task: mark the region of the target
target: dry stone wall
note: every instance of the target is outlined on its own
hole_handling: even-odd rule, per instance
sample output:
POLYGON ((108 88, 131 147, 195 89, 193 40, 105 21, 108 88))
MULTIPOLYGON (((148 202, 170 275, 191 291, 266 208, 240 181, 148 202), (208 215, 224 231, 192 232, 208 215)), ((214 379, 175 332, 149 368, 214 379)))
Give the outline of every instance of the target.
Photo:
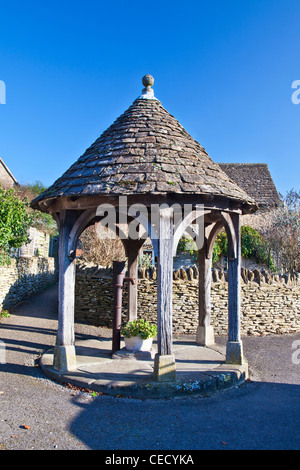
MULTIPOLYGON (((242 268, 241 277, 242 310, 241 329, 242 334, 257 335, 275 333, 287 333, 300 332, 300 283, 298 275, 293 276, 273 276, 257 270, 252 271, 242 268)), ((99 326, 112 327, 113 300, 112 273, 101 268, 82 266, 77 266, 75 305, 75 316, 76 320, 99 326)), ((198 268, 194 266, 187 269, 179 269, 173 272, 173 333, 195 333, 198 322, 198 268)), ((215 330, 215 334, 227 334, 228 316, 228 291, 227 274, 219 270, 212 270, 211 300, 211 321, 215 330)), ((138 299, 138 315, 156 323, 157 293, 156 269, 148 270, 143 269, 139 274, 138 299)), ((123 322, 126 323, 127 301, 127 287, 125 283, 123 290, 123 322)))
POLYGON ((58 281, 57 268, 55 259, 53 258, 31 257, 33 258, 20 258, 12 259, 10 266, 0 266, 0 310, 4 310, 16 305, 23 300, 35 294, 48 286, 58 281))

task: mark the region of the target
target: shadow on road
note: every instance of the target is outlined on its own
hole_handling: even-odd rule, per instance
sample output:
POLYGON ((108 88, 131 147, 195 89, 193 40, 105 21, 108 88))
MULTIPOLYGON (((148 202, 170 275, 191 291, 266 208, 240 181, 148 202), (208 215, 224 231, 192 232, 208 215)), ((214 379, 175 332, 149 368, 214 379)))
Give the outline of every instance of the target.
POLYGON ((120 450, 182 450, 205 449, 300 449, 299 415, 300 409, 300 385, 257 382, 251 382, 239 388, 205 398, 196 398, 149 400, 140 400, 99 396, 86 404, 80 395, 73 399, 81 411, 70 426, 71 432, 91 449, 120 450))

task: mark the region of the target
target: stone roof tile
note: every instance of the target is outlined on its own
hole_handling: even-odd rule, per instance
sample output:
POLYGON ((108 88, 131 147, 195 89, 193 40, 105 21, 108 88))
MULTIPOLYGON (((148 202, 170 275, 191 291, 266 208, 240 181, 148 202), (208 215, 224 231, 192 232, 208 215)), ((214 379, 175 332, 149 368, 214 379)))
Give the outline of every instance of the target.
POLYGON ((219 165, 224 172, 250 196, 257 201, 260 208, 265 209, 275 207, 281 204, 281 201, 274 183, 267 165, 263 163, 219 163, 219 165))
POLYGON ((144 99, 138 98, 133 103, 84 153, 55 183, 33 202, 37 206, 40 201, 56 197, 85 195, 106 194, 117 195, 122 194, 144 194, 149 193, 153 195, 165 193, 188 194, 212 194, 239 201, 249 204, 255 204, 253 198, 242 189, 215 163, 211 160, 206 151, 198 142, 194 140, 174 117, 166 111, 160 102, 155 99, 144 99))

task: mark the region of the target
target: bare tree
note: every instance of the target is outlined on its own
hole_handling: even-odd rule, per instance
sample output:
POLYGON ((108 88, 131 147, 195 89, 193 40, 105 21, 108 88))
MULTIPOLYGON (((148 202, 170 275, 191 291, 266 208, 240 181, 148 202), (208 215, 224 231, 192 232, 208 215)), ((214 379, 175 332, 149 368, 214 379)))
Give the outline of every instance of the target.
POLYGON ((269 244, 272 253, 280 268, 281 268, 286 272, 300 271, 300 192, 293 189, 286 193, 285 197, 281 197, 282 201, 282 205, 266 214, 265 220, 263 225, 260 229, 260 231, 269 244))
POLYGON ((97 226, 88 227, 82 234, 79 241, 80 257, 84 262, 100 265, 106 267, 110 267, 113 261, 121 261, 125 260, 125 250, 122 241, 118 238, 109 237, 109 229, 97 226), (99 237, 99 230, 102 234, 106 231, 107 238, 99 237))

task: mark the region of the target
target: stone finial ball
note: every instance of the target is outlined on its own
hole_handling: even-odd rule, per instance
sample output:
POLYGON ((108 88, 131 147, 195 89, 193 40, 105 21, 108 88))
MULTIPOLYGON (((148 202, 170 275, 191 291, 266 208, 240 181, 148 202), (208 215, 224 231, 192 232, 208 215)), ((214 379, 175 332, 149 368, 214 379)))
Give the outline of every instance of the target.
POLYGON ((145 87, 149 87, 153 86, 154 82, 154 78, 149 74, 145 75, 142 79, 142 82, 144 86, 145 87))

